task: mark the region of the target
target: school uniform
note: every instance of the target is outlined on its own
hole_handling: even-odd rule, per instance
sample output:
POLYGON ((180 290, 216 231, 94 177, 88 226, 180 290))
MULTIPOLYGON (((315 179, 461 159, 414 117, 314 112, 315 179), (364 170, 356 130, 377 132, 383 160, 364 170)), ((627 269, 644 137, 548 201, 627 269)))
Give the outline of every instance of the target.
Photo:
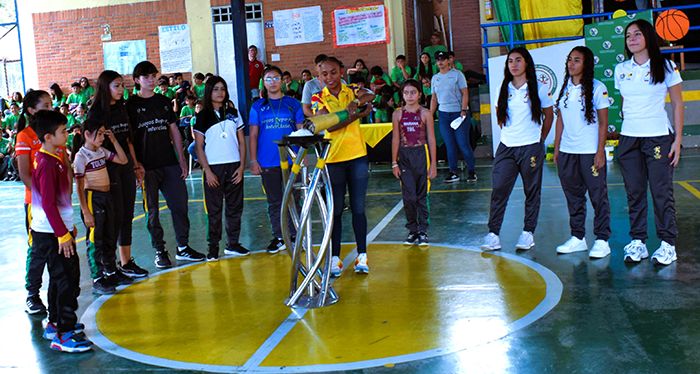
POLYGON ((188 216, 188 195, 185 183, 181 176, 182 172, 176 154, 180 150, 175 150, 171 141, 170 132, 170 124, 176 123, 176 117, 173 111, 171 101, 158 93, 149 98, 134 96, 128 100, 126 106, 129 117, 130 128, 133 136, 133 144, 137 160, 142 164, 145 170, 143 185, 144 206, 148 219, 147 227, 151 238, 152 245, 158 253, 165 251, 164 232, 159 219, 159 190, 162 194, 171 213, 178 248, 188 246, 190 224, 188 216))
POLYGON ((63 333, 73 330, 77 321, 76 311, 78 307, 79 283, 80 277, 79 262, 77 254, 67 257, 58 253, 59 243, 63 243, 73 240, 73 208, 71 202, 71 183, 68 178, 68 167, 64 163, 62 155, 50 153, 42 149, 38 153, 36 157, 36 168, 32 175, 32 186, 31 190, 33 206, 33 219, 31 223, 31 231, 33 239, 32 250, 43 257, 47 258, 49 277, 48 304, 48 321, 56 324, 59 332, 63 333))
POLYGON ((630 237, 644 242, 647 238, 647 183, 650 189, 653 201, 657 234, 660 239, 674 246, 678 234, 675 215, 675 204, 673 194, 673 167, 668 156, 674 140, 674 128, 665 109, 665 99, 669 88, 683 82, 674 62, 668 61, 671 67, 667 66, 664 82, 651 84, 650 60, 640 66, 631 59, 616 65, 615 70, 615 88, 619 90, 623 100, 623 120, 617 154, 626 189, 630 216, 630 237))
POLYGON ((606 176, 607 172, 605 164, 601 169, 595 168, 594 163, 595 154, 598 150, 599 138, 599 125, 596 111, 610 107, 607 89, 603 83, 594 79, 593 84, 593 102, 594 118, 593 122, 588 123, 585 118, 585 100, 582 94, 582 84, 574 85, 570 80, 563 89, 564 93, 559 103, 559 115, 563 123, 563 130, 559 146, 558 173, 567 202, 570 219, 571 235, 583 240, 585 234, 586 200, 587 191, 595 212, 594 225, 594 232, 597 239, 607 241, 610 236, 610 207, 607 192, 606 176))
MULTIPOLYGON (((123 150, 128 160, 126 164, 108 163, 107 168, 110 184, 110 192, 113 208, 113 217, 115 238, 120 246, 130 246, 132 242, 132 225, 134 213, 134 205, 136 194, 136 179, 134 171, 134 162, 129 151, 129 145, 132 141, 132 136, 128 114, 124 102, 119 102, 111 106, 105 120, 107 129, 111 130, 123 150)), ((105 138, 102 147, 111 152, 116 154, 116 149, 109 138, 105 138)), ((98 113, 94 111, 90 111, 87 118, 97 117, 98 113)))
POLYGON ((227 248, 235 248, 239 243, 240 230, 243 207, 243 181, 237 184, 232 181, 234 172, 240 167, 240 157, 237 133, 243 130, 244 124, 241 118, 233 110, 223 111, 204 110, 196 115, 196 121, 193 130, 205 137, 204 150, 209 166, 218 179, 219 187, 212 187, 207 184, 206 177, 203 181, 205 205, 208 217, 208 240, 210 253, 217 253, 222 234, 222 225, 221 220, 225 202, 226 229, 228 244, 227 248))
MULTIPOLYGON (((256 159, 262 170, 261 177, 268 204, 268 215, 270 220, 272 233, 277 238, 282 238, 280 214, 284 188, 280 163, 279 147, 275 142, 296 130, 296 124, 304 122, 304 115, 300 102, 291 97, 285 96, 280 99, 265 99, 256 101, 252 106, 249 118, 249 126, 259 127, 256 159)), ((290 230, 294 231, 290 220, 290 230)))
POLYGON ((110 186, 109 174, 107 170, 107 163, 113 161, 116 155, 101 146, 95 152, 83 146, 76 154, 73 165, 76 179, 83 179, 87 204, 90 212, 94 218, 94 227, 88 229, 89 244, 87 252, 92 278, 96 279, 116 273, 116 247, 114 207, 110 192, 101 191, 94 188, 110 186))
POLYGON ((398 166, 402 172, 400 177, 404 209, 407 221, 406 226, 410 233, 426 233, 429 222, 428 200, 429 182, 428 176, 429 156, 427 142, 427 127, 421 117, 421 109, 417 112, 411 112, 401 109, 401 117, 399 121, 399 143, 398 166))
MULTIPOLYGON (((326 136, 331 142, 326 164, 330 177, 334 203, 334 223, 331 237, 332 251, 332 256, 339 256, 341 248, 343 203, 346 192, 349 188, 350 209, 352 213, 352 222, 358 254, 366 253, 367 218, 365 212, 365 203, 369 177, 367 153, 365 142, 360 129, 360 120, 358 119, 339 130, 326 132, 326 136)), ((337 96, 332 95, 326 86, 320 92, 312 96, 312 106, 319 110, 326 109, 330 114, 343 110, 355 99, 355 92, 343 83, 341 89, 337 96)))
MULTIPOLYGON (((509 197, 519 173, 523 181, 523 186, 526 198, 525 203, 524 231, 534 233, 537 223, 540 206, 543 161, 544 157, 544 146, 540 139, 541 135, 541 124, 532 120, 528 85, 524 84, 519 88, 515 88, 511 81, 508 85, 508 97, 507 120, 501 131, 500 143, 497 150, 493 164, 492 179, 492 189, 489 221, 488 225, 490 232, 499 235, 509 197)), ((552 98, 545 86, 538 84, 538 94, 542 108, 548 108, 553 106, 552 98)))

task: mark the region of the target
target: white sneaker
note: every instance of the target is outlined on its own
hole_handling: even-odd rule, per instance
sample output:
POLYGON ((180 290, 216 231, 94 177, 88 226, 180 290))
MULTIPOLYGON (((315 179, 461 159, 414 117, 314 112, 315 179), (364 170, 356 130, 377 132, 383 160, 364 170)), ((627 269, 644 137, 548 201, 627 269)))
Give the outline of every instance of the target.
POLYGON ((653 254, 651 260, 655 265, 668 265, 677 260, 677 256, 676 254, 675 247, 664 241, 662 241, 660 246, 653 254))
POLYGON ((561 245, 558 246, 556 250, 558 254, 565 254, 583 251, 587 251, 588 249, 587 244, 585 238, 579 239, 573 235, 571 238, 561 245))
POLYGON ((604 240, 596 240, 589 254, 589 258, 599 259, 608 256, 611 252, 608 242, 604 240))
POLYGON ((648 251, 646 245, 640 240, 634 239, 629 244, 624 247, 624 261, 628 263, 637 263, 644 259, 649 257, 648 251))
POLYGON ((355 263, 354 269, 355 273, 357 273, 368 274, 369 270, 367 261, 367 257, 366 253, 362 253, 357 256, 355 263))
POLYGON ((485 251, 489 251, 500 250, 501 246, 499 236, 494 233, 490 232, 484 238, 484 242, 481 246, 480 248, 485 251))
POLYGON ((333 256, 331 260, 331 277, 332 277, 336 278, 340 276, 342 272, 343 264, 341 260, 338 256, 333 256))
POLYGON ((532 233, 527 231, 523 231, 520 236, 516 245, 516 249, 525 250, 531 249, 531 248, 535 246, 534 238, 532 233))

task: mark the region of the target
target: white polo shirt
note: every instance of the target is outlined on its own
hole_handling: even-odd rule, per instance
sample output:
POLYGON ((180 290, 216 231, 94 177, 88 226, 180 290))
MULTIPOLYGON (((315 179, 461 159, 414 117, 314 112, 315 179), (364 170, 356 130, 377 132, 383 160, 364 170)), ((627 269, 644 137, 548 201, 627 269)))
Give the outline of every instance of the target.
POLYGON ((582 94, 583 89, 581 84, 575 85, 569 80, 559 104, 559 115, 561 116, 563 124, 563 131, 559 148, 561 152, 576 154, 596 154, 598 146, 599 126, 597 115, 597 110, 605 109, 610 106, 607 89, 603 83, 595 79, 593 81, 593 98, 594 120, 592 123, 588 123, 585 118, 585 104, 582 94))
POLYGON ((671 70, 666 65, 666 72, 664 82, 656 84, 651 84, 650 67, 650 60, 641 65, 636 64, 632 58, 619 64, 615 68, 615 88, 619 90, 623 100, 622 111, 624 115, 621 131, 621 135, 636 137, 650 137, 667 135, 674 132, 673 126, 669 120, 665 107, 665 98, 668 92, 668 88, 680 84, 682 80, 675 64, 670 60, 671 70))
MULTIPOLYGON (((523 146, 540 142, 541 132, 541 124, 533 121, 531 111, 527 84, 523 84, 520 88, 516 89, 511 82, 508 85, 508 107, 507 112, 508 118, 501 130, 500 139, 501 143, 509 147, 523 146)), ((538 83, 538 94, 542 108, 548 108, 553 106, 552 98, 548 91, 547 87, 538 83)))

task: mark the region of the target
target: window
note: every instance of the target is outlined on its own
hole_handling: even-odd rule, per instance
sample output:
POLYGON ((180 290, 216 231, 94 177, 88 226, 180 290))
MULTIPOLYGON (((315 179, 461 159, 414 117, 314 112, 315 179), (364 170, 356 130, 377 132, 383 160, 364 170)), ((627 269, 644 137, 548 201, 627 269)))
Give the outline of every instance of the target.
MULTIPOLYGON (((232 21, 232 14, 230 6, 224 6, 220 7, 212 7, 212 19, 213 23, 226 23, 232 21)), ((246 4, 245 7, 246 21, 263 21, 262 3, 254 3, 252 4, 246 4)))

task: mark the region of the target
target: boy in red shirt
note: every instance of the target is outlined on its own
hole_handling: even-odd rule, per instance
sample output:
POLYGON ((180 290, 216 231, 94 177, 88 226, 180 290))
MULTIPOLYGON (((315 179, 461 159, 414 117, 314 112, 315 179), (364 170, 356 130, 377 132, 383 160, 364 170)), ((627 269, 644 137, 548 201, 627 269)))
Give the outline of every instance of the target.
POLYGON ((78 323, 76 313, 78 303, 80 271, 75 242, 76 229, 73 223, 73 209, 71 201, 71 184, 69 169, 59 152, 59 147, 64 146, 67 140, 66 117, 58 112, 43 110, 36 113, 32 119, 33 127, 42 143, 42 147, 36 157, 36 168, 32 175, 32 186, 33 218, 31 224, 32 250, 47 256, 49 275, 48 321, 43 337, 51 339, 51 349, 68 352, 84 352, 91 349, 91 343, 82 332, 84 326, 78 323))

